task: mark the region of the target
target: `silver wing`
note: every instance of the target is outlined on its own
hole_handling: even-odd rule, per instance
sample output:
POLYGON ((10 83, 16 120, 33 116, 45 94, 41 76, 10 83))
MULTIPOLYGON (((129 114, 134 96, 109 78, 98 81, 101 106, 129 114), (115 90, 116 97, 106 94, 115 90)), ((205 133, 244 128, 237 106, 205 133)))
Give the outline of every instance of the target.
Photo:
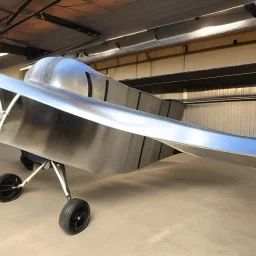
POLYGON ((160 141, 179 150, 196 156, 200 156, 212 158, 223 161, 228 161, 248 166, 254 166, 256 153, 256 139, 231 135, 189 124, 150 114, 90 98, 86 97, 41 83, 35 82, 28 83, 8 77, 4 75, 0 75, 0 88, 16 93, 44 104, 71 114, 115 129, 152 138, 160 141))
MULTIPOLYGON (((37 102, 41 103, 41 114, 37 107, 36 113, 32 113, 29 117, 24 113, 19 113, 24 117, 20 119, 11 118, 7 119, 0 134, 0 142, 26 150, 52 160, 94 172, 106 171, 110 173, 124 172, 125 170, 121 168, 113 170, 110 168, 103 168, 100 158, 102 154, 109 155, 109 162, 111 162, 111 148, 103 148, 100 154, 94 150, 94 143, 101 143, 101 139, 105 140, 104 134, 92 140, 94 133, 85 134, 86 132, 106 126, 115 129, 126 132, 127 136, 134 134, 145 136, 161 142, 167 145, 186 153, 196 156, 210 158, 217 160, 253 167, 256 165, 256 140, 252 138, 237 136, 216 131, 162 117, 87 97, 43 83, 31 80, 24 82, 4 75, 0 75, 0 86, 1 88, 23 96, 34 101, 30 104, 30 109, 33 109, 33 105, 37 102), (51 115, 57 111, 70 114, 63 117, 63 129, 69 129, 71 132, 65 143, 60 143, 61 134, 50 134, 46 127, 51 115), (80 122, 86 122, 85 126, 89 129, 79 130, 80 122), (38 115, 46 115, 38 119, 42 121, 32 124, 38 115), (31 122, 24 122, 25 118, 29 118, 31 122), (78 138, 88 138, 81 142, 78 138), (73 129, 78 136, 74 137, 73 129), (72 122, 66 126, 66 122, 72 122), (99 123, 101 126, 94 126, 99 123), (80 118, 71 119, 78 116, 80 118), (94 162, 98 163, 97 167, 94 162), (30 127, 26 127, 28 123, 30 127)), ((122 144, 120 144, 120 154, 126 155, 122 150, 122 144)), ((114 140, 112 143, 113 147, 120 142, 114 140)), ((107 161, 103 164, 108 165, 107 161)))

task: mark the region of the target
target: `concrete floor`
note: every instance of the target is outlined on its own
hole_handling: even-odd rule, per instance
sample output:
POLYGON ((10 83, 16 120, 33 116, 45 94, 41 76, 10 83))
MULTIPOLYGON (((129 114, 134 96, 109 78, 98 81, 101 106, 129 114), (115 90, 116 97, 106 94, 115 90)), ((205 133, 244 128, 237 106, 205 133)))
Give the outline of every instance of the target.
MULTIPOLYGON (((91 222, 85 231, 76 236, 69 236, 63 233, 58 225, 59 214, 66 201, 57 179, 52 171, 43 171, 27 186, 19 199, 10 203, 0 204, 0 255, 34 255, 88 255, 110 255, 114 256, 143 255, 214 256, 218 255, 233 256, 256 256, 256 199, 256 170, 216 162, 180 154, 135 172, 124 175, 110 176, 93 174, 67 167, 70 186, 74 197, 79 197, 89 201, 92 211, 91 222)), ((19 175, 24 179, 29 173, 19 162, 20 151, 0 144, 0 173, 13 172, 19 175)))

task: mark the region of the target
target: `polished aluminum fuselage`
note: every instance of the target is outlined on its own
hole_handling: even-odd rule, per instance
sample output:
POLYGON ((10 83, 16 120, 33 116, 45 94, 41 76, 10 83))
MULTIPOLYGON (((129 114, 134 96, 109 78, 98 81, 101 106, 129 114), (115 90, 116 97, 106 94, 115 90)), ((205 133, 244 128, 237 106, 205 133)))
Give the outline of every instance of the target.
MULTIPOLYGON (((173 150, 165 146, 160 142, 141 136, 110 128, 106 126, 69 114, 58 109, 58 104, 56 101, 56 108, 51 107, 27 98, 22 97, 22 106, 17 110, 13 110, 10 116, 8 117, 0 135, 0 142, 2 142, 33 153, 48 159, 53 159, 59 162, 87 170, 93 172, 122 173, 131 171, 147 165, 164 157, 170 156, 173 150)), ((123 106, 144 111, 150 113, 167 116, 168 112, 171 107, 169 102, 164 102, 149 94, 139 92, 95 71, 83 63, 67 58, 58 57, 56 58, 45 58, 36 63, 27 73, 25 77, 25 82, 38 82, 51 85, 51 86, 85 96, 123 106)), ((183 110, 179 103, 172 103, 177 105, 178 116, 176 118, 181 119, 183 110)))
MULTIPOLYGON (((147 165, 172 154, 173 148, 189 154, 252 167, 256 167, 256 140, 252 138, 237 136, 177 121, 181 119, 184 106, 180 103, 162 101, 151 95, 130 88, 108 77, 98 73, 84 64, 75 60, 59 57, 55 58, 45 58, 36 63, 27 73, 24 82, 10 77, 5 76, 0 74, 0 86, 3 91, 7 90, 22 96, 22 102, 17 104, 5 121, 0 134, 0 142, 28 151, 45 158, 93 172, 118 173, 125 173, 147 165)), ((10 98, 3 94, 1 101, 7 103, 10 98)))

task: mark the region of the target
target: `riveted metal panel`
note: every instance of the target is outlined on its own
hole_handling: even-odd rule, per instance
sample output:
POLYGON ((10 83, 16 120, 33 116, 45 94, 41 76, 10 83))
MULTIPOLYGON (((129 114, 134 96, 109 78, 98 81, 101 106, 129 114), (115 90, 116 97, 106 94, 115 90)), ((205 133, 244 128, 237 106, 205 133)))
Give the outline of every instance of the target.
MULTIPOLYGON (((128 145, 128 149, 126 154, 126 158, 124 164, 124 172, 128 172, 132 170, 134 170, 138 168, 139 159, 140 155, 142 142, 143 140, 143 136, 136 135, 132 134, 130 134, 130 140, 128 145)), ((137 90, 130 88, 129 87, 128 92, 126 106, 133 109, 137 109, 137 108, 139 104, 141 93, 137 90)))
MULTIPOLYGON (((104 126, 100 126, 98 130, 99 141, 97 152, 101 157, 101 161, 95 161, 94 164, 100 170, 101 168, 113 172, 113 171, 122 173, 130 138, 130 134, 119 130, 114 129, 104 126), (101 167, 98 166, 101 165, 101 167)), ((128 87, 124 85, 120 85, 116 80, 109 79, 109 83, 108 92, 106 97, 106 101, 115 104, 125 106, 127 101, 128 87)))
MULTIPOLYGON (((160 148, 160 143, 152 139, 144 137, 144 142, 143 140, 141 155, 139 164, 139 168, 143 168, 149 164, 153 161, 157 161, 160 148)), ((151 95, 147 94, 142 94, 141 97, 139 110, 150 113, 154 114, 159 115, 160 112, 161 100, 151 95)))

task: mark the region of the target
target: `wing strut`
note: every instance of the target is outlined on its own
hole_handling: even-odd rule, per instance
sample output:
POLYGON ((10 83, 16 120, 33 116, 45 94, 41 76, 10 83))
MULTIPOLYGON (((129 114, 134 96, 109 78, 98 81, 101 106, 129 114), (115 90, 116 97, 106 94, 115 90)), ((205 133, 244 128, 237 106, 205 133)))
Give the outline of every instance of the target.
POLYGON ((1 105, 1 109, 0 107, 1 115, 0 113, 1 118, 0 125, 0 132, 1 130, 5 120, 13 107, 21 95, 20 94, 16 94, 16 95, 12 100, 6 110, 3 111, 2 108, 2 103, 1 105))

